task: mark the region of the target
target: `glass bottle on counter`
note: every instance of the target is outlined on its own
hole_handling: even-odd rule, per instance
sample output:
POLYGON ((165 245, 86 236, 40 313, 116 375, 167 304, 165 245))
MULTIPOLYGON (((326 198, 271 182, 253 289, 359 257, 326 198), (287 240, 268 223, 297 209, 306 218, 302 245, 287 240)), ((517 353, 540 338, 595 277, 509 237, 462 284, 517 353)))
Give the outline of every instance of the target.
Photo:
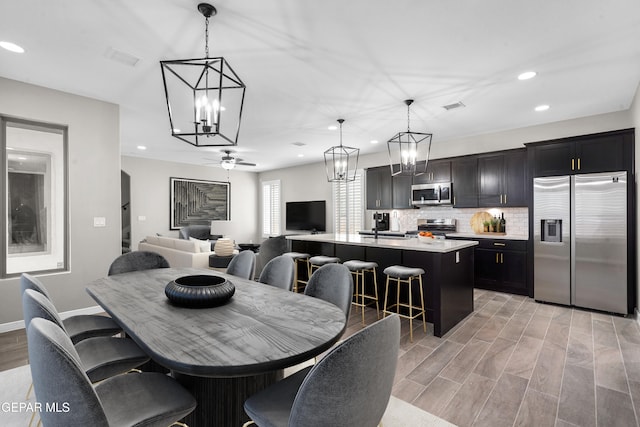
POLYGON ((500 226, 501 232, 506 234, 506 221, 504 217, 504 213, 501 213, 500 224, 500 226))

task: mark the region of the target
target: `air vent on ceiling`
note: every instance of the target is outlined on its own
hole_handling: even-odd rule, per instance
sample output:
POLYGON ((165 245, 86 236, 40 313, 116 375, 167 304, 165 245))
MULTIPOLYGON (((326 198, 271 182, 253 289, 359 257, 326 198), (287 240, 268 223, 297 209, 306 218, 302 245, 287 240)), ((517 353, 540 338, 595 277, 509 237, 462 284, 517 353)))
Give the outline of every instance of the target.
POLYGON ((444 109, 449 110, 465 107, 465 105, 461 102, 456 102, 456 103, 445 105, 443 107, 444 109))
POLYGON ((117 50, 111 47, 109 47, 105 53, 105 57, 112 60, 132 67, 136 66, 140 59, 134 56, 129 54, 122 51, 117 50))
POLYGON ((302 142, 295 142, 293 143, 292 144, 292 145, 300 147, 305 146, 306 144, 302 142))

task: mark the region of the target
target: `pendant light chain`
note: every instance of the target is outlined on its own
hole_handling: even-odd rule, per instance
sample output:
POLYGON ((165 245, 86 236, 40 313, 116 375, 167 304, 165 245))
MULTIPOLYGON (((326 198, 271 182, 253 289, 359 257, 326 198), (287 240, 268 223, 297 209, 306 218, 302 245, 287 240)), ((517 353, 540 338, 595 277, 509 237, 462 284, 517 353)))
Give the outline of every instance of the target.
POLYGON ((209 17, 205 17, 205 58, 209 58, 209 43, 208 45, 209 39, 209 17))
POLYGON ((410 133, 410 103, 408 103, 407 106, 407 132, 410 133))

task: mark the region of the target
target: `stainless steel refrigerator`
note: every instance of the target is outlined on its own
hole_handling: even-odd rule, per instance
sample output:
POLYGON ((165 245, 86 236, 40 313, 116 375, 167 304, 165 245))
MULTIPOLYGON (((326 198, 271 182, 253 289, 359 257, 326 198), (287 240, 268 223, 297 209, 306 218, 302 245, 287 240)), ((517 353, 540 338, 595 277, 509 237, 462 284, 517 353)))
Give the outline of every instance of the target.
POLYGON ((534 178, 533 236, 534 242, 534 296, 536 300, 576 306, 623 314, 627 314, 627 172, 617 172, 534 178))

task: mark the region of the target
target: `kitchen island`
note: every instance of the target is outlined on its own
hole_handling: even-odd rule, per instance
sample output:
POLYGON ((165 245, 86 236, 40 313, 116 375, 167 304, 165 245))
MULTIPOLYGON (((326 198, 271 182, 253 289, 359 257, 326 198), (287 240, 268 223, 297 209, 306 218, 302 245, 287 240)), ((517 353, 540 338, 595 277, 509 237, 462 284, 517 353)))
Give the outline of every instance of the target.
MULTIPOLYGON (((438 337, 442 336, 473 311, 474 265, 474 248, 479 242, 463 240, 435 240, 429 243, 424 243, 415 238, 400 238, 380 237, 376 239, 371 236, 336 234, 316 234, 312 235, 293 235, 287 236, 292 251, 308 253, 312 256, 323 255, 339 257, 343 262, 353 259, 378 262, 378 288, 381 306, 384 300, 385 282, 386 276, 382 273, 385 268, 392 265, 402 265, 410 267, 419 267, 425 270, 423 278, 423 288, 428 321, 434 324, 434 335, 438 337)), ((419 302, 419 289, 414 287, 413 299, 419 302)), ((401 298, 407 296, 402 293, 407 287, 401 287, 401 298)), ((396 288, 390 288, 390 295, 394 294, 396 288)))

